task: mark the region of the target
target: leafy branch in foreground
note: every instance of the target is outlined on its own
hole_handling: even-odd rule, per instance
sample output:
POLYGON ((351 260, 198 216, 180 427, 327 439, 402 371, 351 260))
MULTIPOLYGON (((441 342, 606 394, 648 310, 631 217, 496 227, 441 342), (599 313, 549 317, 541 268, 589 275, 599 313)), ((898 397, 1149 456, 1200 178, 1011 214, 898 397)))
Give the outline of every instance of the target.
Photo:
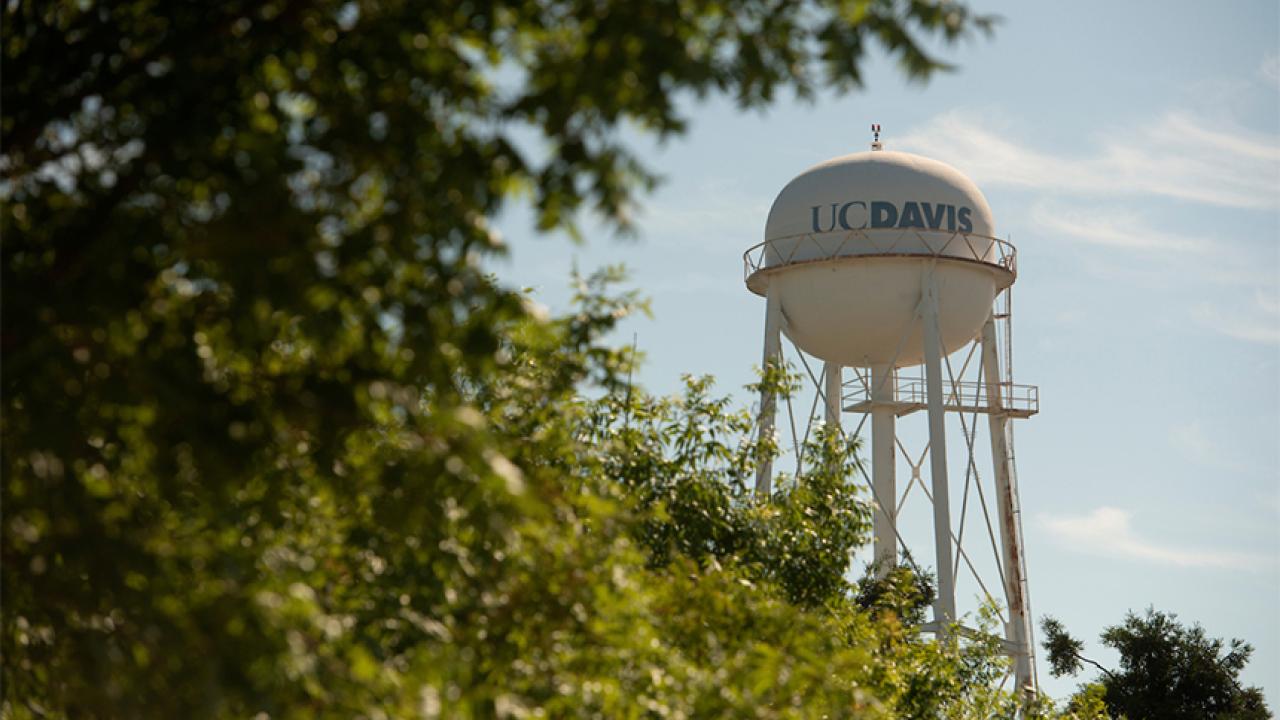
POLYGON ((618 449, 652 478, 582 440, 592 413, 582 395, 614 395, 629 358, 601 340, 636 303, 603 291, 609 277, 582 278, 575 313, 545 318, 486 267, 509 249, 490 222, 514 202, 530 202, 539 228, 573 230, 585 211, 621 231, 655 175, 620 137, 628 126, 662 139, 684 131, 684 96, 728 96, 744 107, 765 107, 783 92, 811 96, 819 86, 857 87, 868 52, 880 47, 918 79, 946 66, 924 49, 990 26, 960 3, 895 0, 802 2, 524 2, 428 4, 389 0, 228 0, 221 2, 7 2, 0 33, 5 72, 0 90, 0 236, 3 521, 0 713, 6 717, 239 717, 790 716, 895 715, 908 695, 931 707, 955 706, 969 691, 923 694, 924 680, 967 689, 937 648, 911 638, 881 654, 876 623, 856 611, 836 615, 848 590, 838 556, 860 536, 861 509, 834 477, 804 474, 768 508, 700 481, 745 472, 733 441, 699 433, 698 418, 719 412, 702 399, 683 421, 689 433, 650 458, 625 443, 618 449), (667 455, 732 459, 728 470, 682 470, 667 455), (716 523, 720 501, 733 521, 706 531, 685 522, 699 516, 716 523))

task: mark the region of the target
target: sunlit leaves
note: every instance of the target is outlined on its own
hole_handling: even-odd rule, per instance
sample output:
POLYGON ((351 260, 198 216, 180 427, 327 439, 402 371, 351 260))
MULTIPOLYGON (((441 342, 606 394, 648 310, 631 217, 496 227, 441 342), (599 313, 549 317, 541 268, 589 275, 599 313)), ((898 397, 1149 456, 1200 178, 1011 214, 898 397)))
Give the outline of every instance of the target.
MULTIPOLYGON (((66 1, 4 4, 0 226, 3 243, 4 713, 31 716, 477 716, 526 713, 740 715, 763 704, 798 717, 874 704, 876 692, 826 672, 865 661, 857 643, 838 650, 818 607, 849 589, 840 572, 865 523, 862 508, 835 473, 816 465, 766 506, 742 493, 743 480, 768 447, 738 443, 750 420, 702 388, 681 401, 647 399, 624 379, 636 359, 601 342, 622 316, 644 309, 634 296, 605 292, 615 270, 580 280, 577 312, 553 319, 487 273, 486 261, 506 248, 489 222, 513 200, 532 203, 540 228, 573 230, 588 211, 623 231, 654 176, 619 137, 628 126, 665 136, 683 131, 682 97, 721 94, 758 108, 788 89, 807 96, 821 82, 855 78, 865 39, 878 38, 894 53, 983 24, 949 3, 609 2, 412 3, 287 0, 197 3, 66 1), (668 608, 677 604, 690 625, 723 606, 736 610, 714 633, 685 637, 668 608), (583 395, 601 395, 619 416, 603 422, 583 395), (759 633, 740 632, 745 617, 761 617, 759 633), (745 691, 719 700, 740 675, 745 691)), ((909 72, 928 73, 937 64, 915 57, 909 72)))

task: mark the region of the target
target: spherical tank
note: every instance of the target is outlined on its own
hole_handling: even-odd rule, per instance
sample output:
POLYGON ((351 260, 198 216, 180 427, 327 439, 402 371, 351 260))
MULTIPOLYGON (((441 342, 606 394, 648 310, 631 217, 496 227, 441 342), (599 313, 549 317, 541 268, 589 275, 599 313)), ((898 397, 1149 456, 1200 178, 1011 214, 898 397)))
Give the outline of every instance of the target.
POLYGON ((1012 245, 994 238, 995 228, 990 206, 974 183, 950 165, 909 153, 875 150, 836 158, 806 170, 785 186, 769 211, 764 242, 747 252, 748 287, 760 295, 772 295, 782 310, 784 332, 806 353, 845 366, 914 366, 923 362, 923 325, 917 312, 931 276, 936 289, 940 336, 944 351, 950 353, 976 337, 989 315, 996 293, 1013 282, 1016 272, 1012 245))

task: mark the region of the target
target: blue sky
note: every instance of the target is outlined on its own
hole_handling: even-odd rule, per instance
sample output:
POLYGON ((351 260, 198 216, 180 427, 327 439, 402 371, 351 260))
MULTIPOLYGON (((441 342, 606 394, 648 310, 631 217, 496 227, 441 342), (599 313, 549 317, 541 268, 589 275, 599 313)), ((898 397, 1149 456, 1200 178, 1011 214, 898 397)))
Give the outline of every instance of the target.
MULTIPOLYGON (((1274 710, 1280 703, 1280 11, 1275 2, 1217 3, 973 3, 975 9, 1005 16, 992 41, 977 38, 942 53, 961 68, 923 85, 906 85, 884 57, 871 58, 866 91, 847 97, 824 95, 811 104, 785 102, 764 113, 742 113, 729 102, 689 103, 690 133, 661 147, 639 137, 635 143, 666 181, 642 206, 637 241, 620 241, 601 233, 582 245, 534 234, 527 212, 509 211, 498 223, 514 250, 498 274, 509 282, 534 288, 538 300, 557 311, 566 308, 568 268, 626 263, 634 283, 653 299, 654 318, 631 319, 617 336, 620 344, 636 337, 648 360, 637 380, 655 393, 676 390, 681 373, 711 374, 746 406, 755 400, 742 390, 760 359, 764 304, 742 282, 742 252, 762 239, 768 207, 787 181, 818 161, 867 148, 869 123, 881 123, 887 149, 914 151, 948 162, 973 178, 988 197, 1001 237, 1011 238, 1020 253, 1014 317, 1015 381, 1041 386, 1041 414, 1017 424, 1016 445, 1033 611, 1058 616, 1102 663, 1116 659, 1095 641, 1103 627, 1149 605, 1201 623, 1212 636, 1243 637, 1257 648, 1244 680, 1263 686, 1274 710)), ((1062 698, 1077 681, 1051 679, 1041 657, 1041 687, 1062 698)))

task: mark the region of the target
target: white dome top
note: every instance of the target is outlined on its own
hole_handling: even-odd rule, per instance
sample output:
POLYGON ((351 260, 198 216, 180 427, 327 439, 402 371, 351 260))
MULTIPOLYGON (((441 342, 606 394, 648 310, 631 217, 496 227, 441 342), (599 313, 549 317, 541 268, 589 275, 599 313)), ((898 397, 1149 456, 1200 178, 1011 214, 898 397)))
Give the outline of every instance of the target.
POLYGON ((995 225, 989 205, 981 192, 971 180, 954 168, 939 161, 908 153, 889 151, 867 151, 835 158, 809 168, 786 185, 773 204, 766 224, 765 241, 810 234, 841 233, 853 230, 905 229, 910 228, 988 236, 995 236, 995 225))
POLYGON ((991 208, 975 184, 954 168, 938 161, 907 153, 875 150, 839 157, 810 168, 788 183, 775 200, 766 224, 765 240, 744 254, 747 288, 778 303, 784 320, 783 331, 797 346, 814 356, 846 366, 871 367, 882 363, 904 368, 924 362, 923 326, 916 313, 926 289, 937 293, 938 323, 943 350, 949 353, 973 339, 990 316, 995 295, 1017 278, 1014 247, 996 237, 991 208))

